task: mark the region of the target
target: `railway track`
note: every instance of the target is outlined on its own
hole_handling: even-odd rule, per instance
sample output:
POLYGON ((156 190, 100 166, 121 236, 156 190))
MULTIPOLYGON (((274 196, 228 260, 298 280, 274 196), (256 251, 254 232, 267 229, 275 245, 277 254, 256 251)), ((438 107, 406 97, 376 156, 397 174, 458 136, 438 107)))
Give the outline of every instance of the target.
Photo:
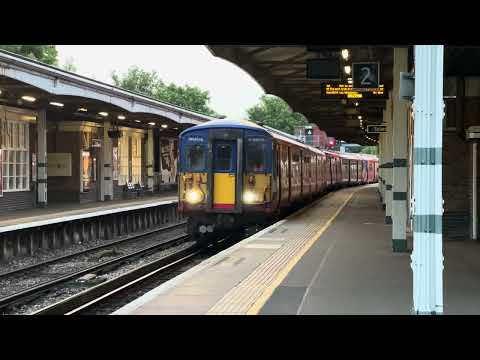
MULTIPOLYGON (((87 274, 101 274, 107 272, 133 260, 180 244, 188 239, 187 235, 183 233, 167 239, 157 240, 153 237, 156 233, 163 235, 167 232, 173 231, 177 228, 185 227, 184 222, 172 225, 146 232, 135 236, 112 242, 71 254, 52 259, 44 262, 0 274, 0 284, 14 284, 21 281, 32 281, 30 277, 41 281, 33 286, 28 286, 0 298, 0 309, 7 309, 11 307, 34 299, 62 284, 63 284, 87 274), (89 265, 85 257, 94 255, 101 251, 105 251, 110 248, 113 249, 110 259, 98 262, 93 265, 89 265), (78 258, 84 259, 80 263, 80 269, 64 273, 62 267, 67 267, 70 261, 78 260, 78 258), (137 248, 124 255, 114 256, 119 254, 118 249, 120 245, 137 248), (143 242, 146 246, 137 247, 143 242), (43 278, 48 279, 43 282, 43 278), (86 262, 87 266, 83 266, 86 262)), ((7 287, 4 285, 3 290, 7 287)))
POLYGON ((186 270, 181 268, 189 268, 212 255, 224 249, 237 240, 239 236, 231 235, 210 244, 207 248, 196 245, 152 261, 108 281, 95 286, 82 292, 32 313, 32 315, 69 315, 108 314, 153 288, 181 273, 186 270))

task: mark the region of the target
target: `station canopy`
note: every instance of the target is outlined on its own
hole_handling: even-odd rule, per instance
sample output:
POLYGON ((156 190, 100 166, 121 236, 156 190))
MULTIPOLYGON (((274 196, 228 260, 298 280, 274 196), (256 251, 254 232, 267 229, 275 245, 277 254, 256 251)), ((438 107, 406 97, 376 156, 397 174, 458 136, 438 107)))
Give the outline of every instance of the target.
POLYGON ((316 124, 329 135, 339 140, 367 145, 375 145, 376 135, 366 136, 366 124, 381 124, 386 101, 393 84, 393 46, 309 46, 301 45, 249 46, 236 46, 208 45, 209 49, 214 55, 236 64, 252 76, 263 88, 267 94, 279 96, 289 104, 293 111, 301 113, 312 123, 316 124), (350 66, 350 71, 354 62, 374 62, 379 64, 380 78, 379 88, 368 92, 352 91, 352 75, 345 72, 345 66, 350 66), (312 59, 339 59, 340 76, 339 80, 331 80, 307 78, 307 63, 312 59), (348 58, 342 57, 342 50, 348 50, 348 58))
POLYGON ((158 128, 166 136, 175 136, 183 129, 214 119, 213 117, 198 113, 104 83, 20 56, 0 50, 0 105, 13 106, 36 110, 45 109, 49 111, 48 118, 53 120, 86 121, 102 122, 109 121, 119 126, 125 126, 139 128, 158 128))

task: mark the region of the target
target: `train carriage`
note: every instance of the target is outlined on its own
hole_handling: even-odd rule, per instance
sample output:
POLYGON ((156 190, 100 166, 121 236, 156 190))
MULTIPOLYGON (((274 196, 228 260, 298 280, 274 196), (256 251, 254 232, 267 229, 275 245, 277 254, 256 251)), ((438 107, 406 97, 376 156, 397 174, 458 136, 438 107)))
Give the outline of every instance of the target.
POLYGON ((345 186, 358 183, 358 177, 353 181, 351 162, 351 156, 331 151, 322 151, 300 142, 292 136, 271 128, 246 121, 214 120, 185 130, 180 134, 179 151, 179 211, 188 216, 189 232, 198 239, 203 239, 210 233, 223 231, 251 224, 260 224, 279 216, 282 210, 290 208, 293 204, 309 202, 316 196, 334 187, 345 186))

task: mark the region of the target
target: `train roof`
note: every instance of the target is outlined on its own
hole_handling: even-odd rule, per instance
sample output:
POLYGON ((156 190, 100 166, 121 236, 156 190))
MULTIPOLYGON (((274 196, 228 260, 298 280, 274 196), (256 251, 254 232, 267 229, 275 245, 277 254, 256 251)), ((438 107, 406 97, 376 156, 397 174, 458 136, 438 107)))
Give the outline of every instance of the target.
POLYGON ((255 130, 264 132, 274 138, 306 148, 314 152, 323 153, 322 151, 316 148, 310 146, 296 139, 293 135, 285 133, 279 130, 266 126, 264 127, 252 122, 245 120, 237 120, 219 119, 206 122, 202 124, 194 126, 183 131, 180 135, 181 136, 192 131, 204 129, 217 128, 235 128, 255 130))
POLYGON ((183 131, 180 135, 181 136, 192 131, 204 129, 217 128, 234 128, 247 129, 261 131, 271 136, 276 139, 308 149, 313 152, 321 154, 327 153, 336 156, 352 159, 374 160, 378 160, 377 156, 369 154, 345 153, 341 153, 337 151, 327 150, 321 150, 306 144, 298 140, 295 136, 267 126, 261 126, 253 122, 245 120, 215 119, 217 120, 212 120, 199 125, 194 126, 183 131))
POLYGON ((239 120, 219 119, 215 119, 217 120, 212 120, 189 128, 183 131, 180 135, 193 131, 202 129, 219 128, 226 128, 224 127, 233 128, 238 128, 256 130, 260 130, 268 133, 268 130, 257 124, 246 120, 239 120))

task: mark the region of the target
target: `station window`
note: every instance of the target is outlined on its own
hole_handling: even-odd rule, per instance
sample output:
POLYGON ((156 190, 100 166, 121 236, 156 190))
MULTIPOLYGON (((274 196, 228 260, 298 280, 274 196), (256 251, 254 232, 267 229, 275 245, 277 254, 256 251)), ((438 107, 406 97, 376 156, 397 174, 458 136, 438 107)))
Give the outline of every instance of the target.
POLYGON ((7 192, 20 191, 27 191, 30 189, 29 158, 29 124, 25 122, 7 118, 1 123, 3 159, 2 169, 3 191, 7 192))
POLYGON ((205 161, 205 149, 204 145, 195 144, 197 145, 191 145, 187 147, 186 165, 187 169, 186 170, 191 172, 200 171, 204 171, 206 166, 205 161))
POLYGON ((265 150, 265 143, 258 143, 252 142, 254 143, 249 143, 246 149, 246 171, 251 172, 265 172, 266 165, 265 150))
POLYGON ((142 136, 139 134, 130 134, 125 132, 118 142, 118 150, 119 164, 118 168, 119 172, 118 179, 118 185, 124 185, 128 182, 135 184, 141 183, 141 174, 142 156, 141 147, 142 136))

